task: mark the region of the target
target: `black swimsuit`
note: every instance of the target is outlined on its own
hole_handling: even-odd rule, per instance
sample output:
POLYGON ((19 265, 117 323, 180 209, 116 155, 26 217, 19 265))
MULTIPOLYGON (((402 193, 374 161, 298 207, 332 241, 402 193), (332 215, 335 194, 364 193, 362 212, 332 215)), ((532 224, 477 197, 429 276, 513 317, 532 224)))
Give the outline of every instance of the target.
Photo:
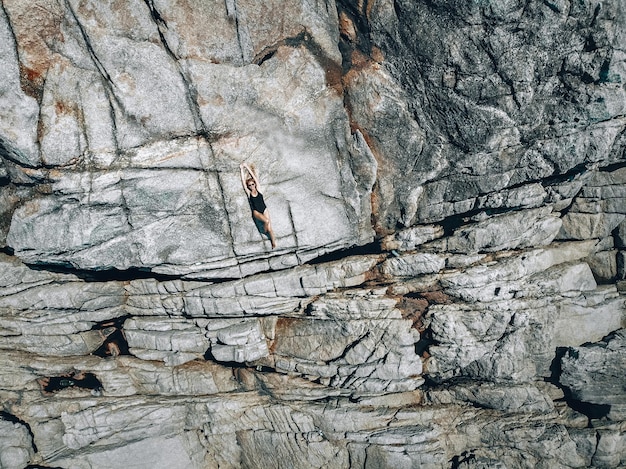
POLYGON ((253 211, 255 210, 261 214, 263 214, 264 213, 266 209, 266 205, 264 201, 263 195, 261 193, 257 193, 257 196, 254 196, 250 195, 249 200, 250 207, 253 211))
MULTIPOLYGON (((257 196, 255 197, 251 195, 249 197, 249 201, 250 207, 253 212, 256 211, 264 215, 266 208, 262 193, 257 193, 257 196)), ((253 214, 252 218, 259 232, 269 238, 270 238, 270 234, 266 232, 264 224, 261 220, 257 219, 253 214)))

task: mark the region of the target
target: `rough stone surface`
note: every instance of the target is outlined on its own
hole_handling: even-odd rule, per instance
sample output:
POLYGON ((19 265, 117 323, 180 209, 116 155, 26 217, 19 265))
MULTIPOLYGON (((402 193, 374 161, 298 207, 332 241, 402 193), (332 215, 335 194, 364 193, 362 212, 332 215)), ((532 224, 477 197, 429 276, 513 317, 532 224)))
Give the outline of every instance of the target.
POLYGON ((620 2, 425 1, 193 0, 1 0, 0 15, 0 469, 54 468, 396 468, 620 468, 626 466, 626 328, 626 11, 620 2), (239 164, 254 164, 278 242, 274 250, 256 228, 240 181, 239 164))
POLYGON ((626 396, 624 392, 626 384, 626 379, 621 372, 626 365, 626 355, 623 351, 626 347, 626 333, 625 329, 620 329, 613 334, 601 341, 587 346, 570 347, 561 360, 562 373, 561 378, 562 384, 568 388, 575 399, 586 403, 604 405, 626 405, 626 396))
POLYGON ((2 448, 0 455, 0 467, 8 469, 20 469, 26 467, 34 454, 32 437, 28 430, 24 425, 4 420, 0 420, 0 448, 2 448))

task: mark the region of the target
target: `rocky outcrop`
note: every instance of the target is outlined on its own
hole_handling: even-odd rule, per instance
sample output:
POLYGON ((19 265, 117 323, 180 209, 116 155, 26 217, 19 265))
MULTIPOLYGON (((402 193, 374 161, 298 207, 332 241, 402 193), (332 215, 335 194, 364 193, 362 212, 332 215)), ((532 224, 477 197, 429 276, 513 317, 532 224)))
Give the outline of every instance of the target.
POLYGON ((621 467, 626 464, 624 335, 626 324, 626 267, 625 12, 618 2, 366 2, 328 1, 246 2, 41 0, 31 3, 1 0, 0 11, 0 191, 0 467, 291 468, 546 468, 621 467), (256 229, 239 177, 240 162, 254 163, 278 241, 274 250, 256 229))
POLYGON ((613 378, 619 375, 624 367, 624 329, 620 329, 600 342, 579 347, 570 347, 561 359, 562 374, 561 381, 568 389, 573 399, 593 405, 602 406, 619 420, 623 420, 623 415, 626 403, 622 384, 613 378))
POLYGON ((320 10, 294 3, 284 13, 294 22, 275 31, 255 30, 261 12, 242 4, 232 12, 226 4, 206 12, 199 6, 135 1, 122 8, 94 3, 62 2, 31 9, 17 2, 4 2, 4 28, 13 32, 4 43, 9 55, 18 43, 23 58, 20 71, 13 56, 10 93, 29 101, 34 115, 20 117, 29 122, 32 132, 19 134, 25 145, 8 136, 3 139, 6 156, 23 179, 45 179, 48 191, 37 190, 13 212, 6 243, 26 262, 74 266, 80 269, 124 269, 139 267, 169 274, 193 274, 204 277, 237 277, 257 271, 290 266, 332 250, 372 240, 369 199, 376 166, 361 138, 351 137, 341 95, 330 85, 323 65, 340 63, 332 10, 320 10), (237 170, 241 161, 253 159, 265 184, 282 256, 271 256, 256 249, 260 241, 250 221, 237 170), (211 33, 213 40, 205 42, 205 22, 188 22, 197 7, 206 20, 223 25, 211 33), (39 107, 20 87, 20 77, 39 101, 39 107), (280 46, 293 35, 300 47, 280 46), (54 36, 66 38, 49 45, 54 36))

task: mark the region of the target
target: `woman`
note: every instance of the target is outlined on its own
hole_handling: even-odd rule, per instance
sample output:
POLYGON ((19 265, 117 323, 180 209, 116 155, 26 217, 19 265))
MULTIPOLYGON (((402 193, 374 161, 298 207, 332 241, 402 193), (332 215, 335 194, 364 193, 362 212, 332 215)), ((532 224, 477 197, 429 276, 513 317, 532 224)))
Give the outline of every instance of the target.
POLYGON ((268 211, 264 201, 263 195, 259 192, 260 186, 258 179, 254 173, 247 164, 243 163, 240 166, 240 175, 244 190, 247 194, 254 221, 260 233, 268 237, 271 242, 272 249, 276 248, 275 237, 272 229, 268 211))

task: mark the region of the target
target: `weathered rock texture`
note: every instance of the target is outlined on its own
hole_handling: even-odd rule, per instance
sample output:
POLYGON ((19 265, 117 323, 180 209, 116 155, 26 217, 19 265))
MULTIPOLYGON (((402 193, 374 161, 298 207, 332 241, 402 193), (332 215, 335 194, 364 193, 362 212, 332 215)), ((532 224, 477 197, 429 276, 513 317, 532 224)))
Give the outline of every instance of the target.
POLYGON ((0 468, 53 467, 91 469, 118 467, 155 468, 616 468, 626 466, 626 11, 623 1, 350 1, 48 0, 0 0, 0 468), (238 176, 242 161, 255 164, 279 244, 273 251, 256 229, 238 176))

